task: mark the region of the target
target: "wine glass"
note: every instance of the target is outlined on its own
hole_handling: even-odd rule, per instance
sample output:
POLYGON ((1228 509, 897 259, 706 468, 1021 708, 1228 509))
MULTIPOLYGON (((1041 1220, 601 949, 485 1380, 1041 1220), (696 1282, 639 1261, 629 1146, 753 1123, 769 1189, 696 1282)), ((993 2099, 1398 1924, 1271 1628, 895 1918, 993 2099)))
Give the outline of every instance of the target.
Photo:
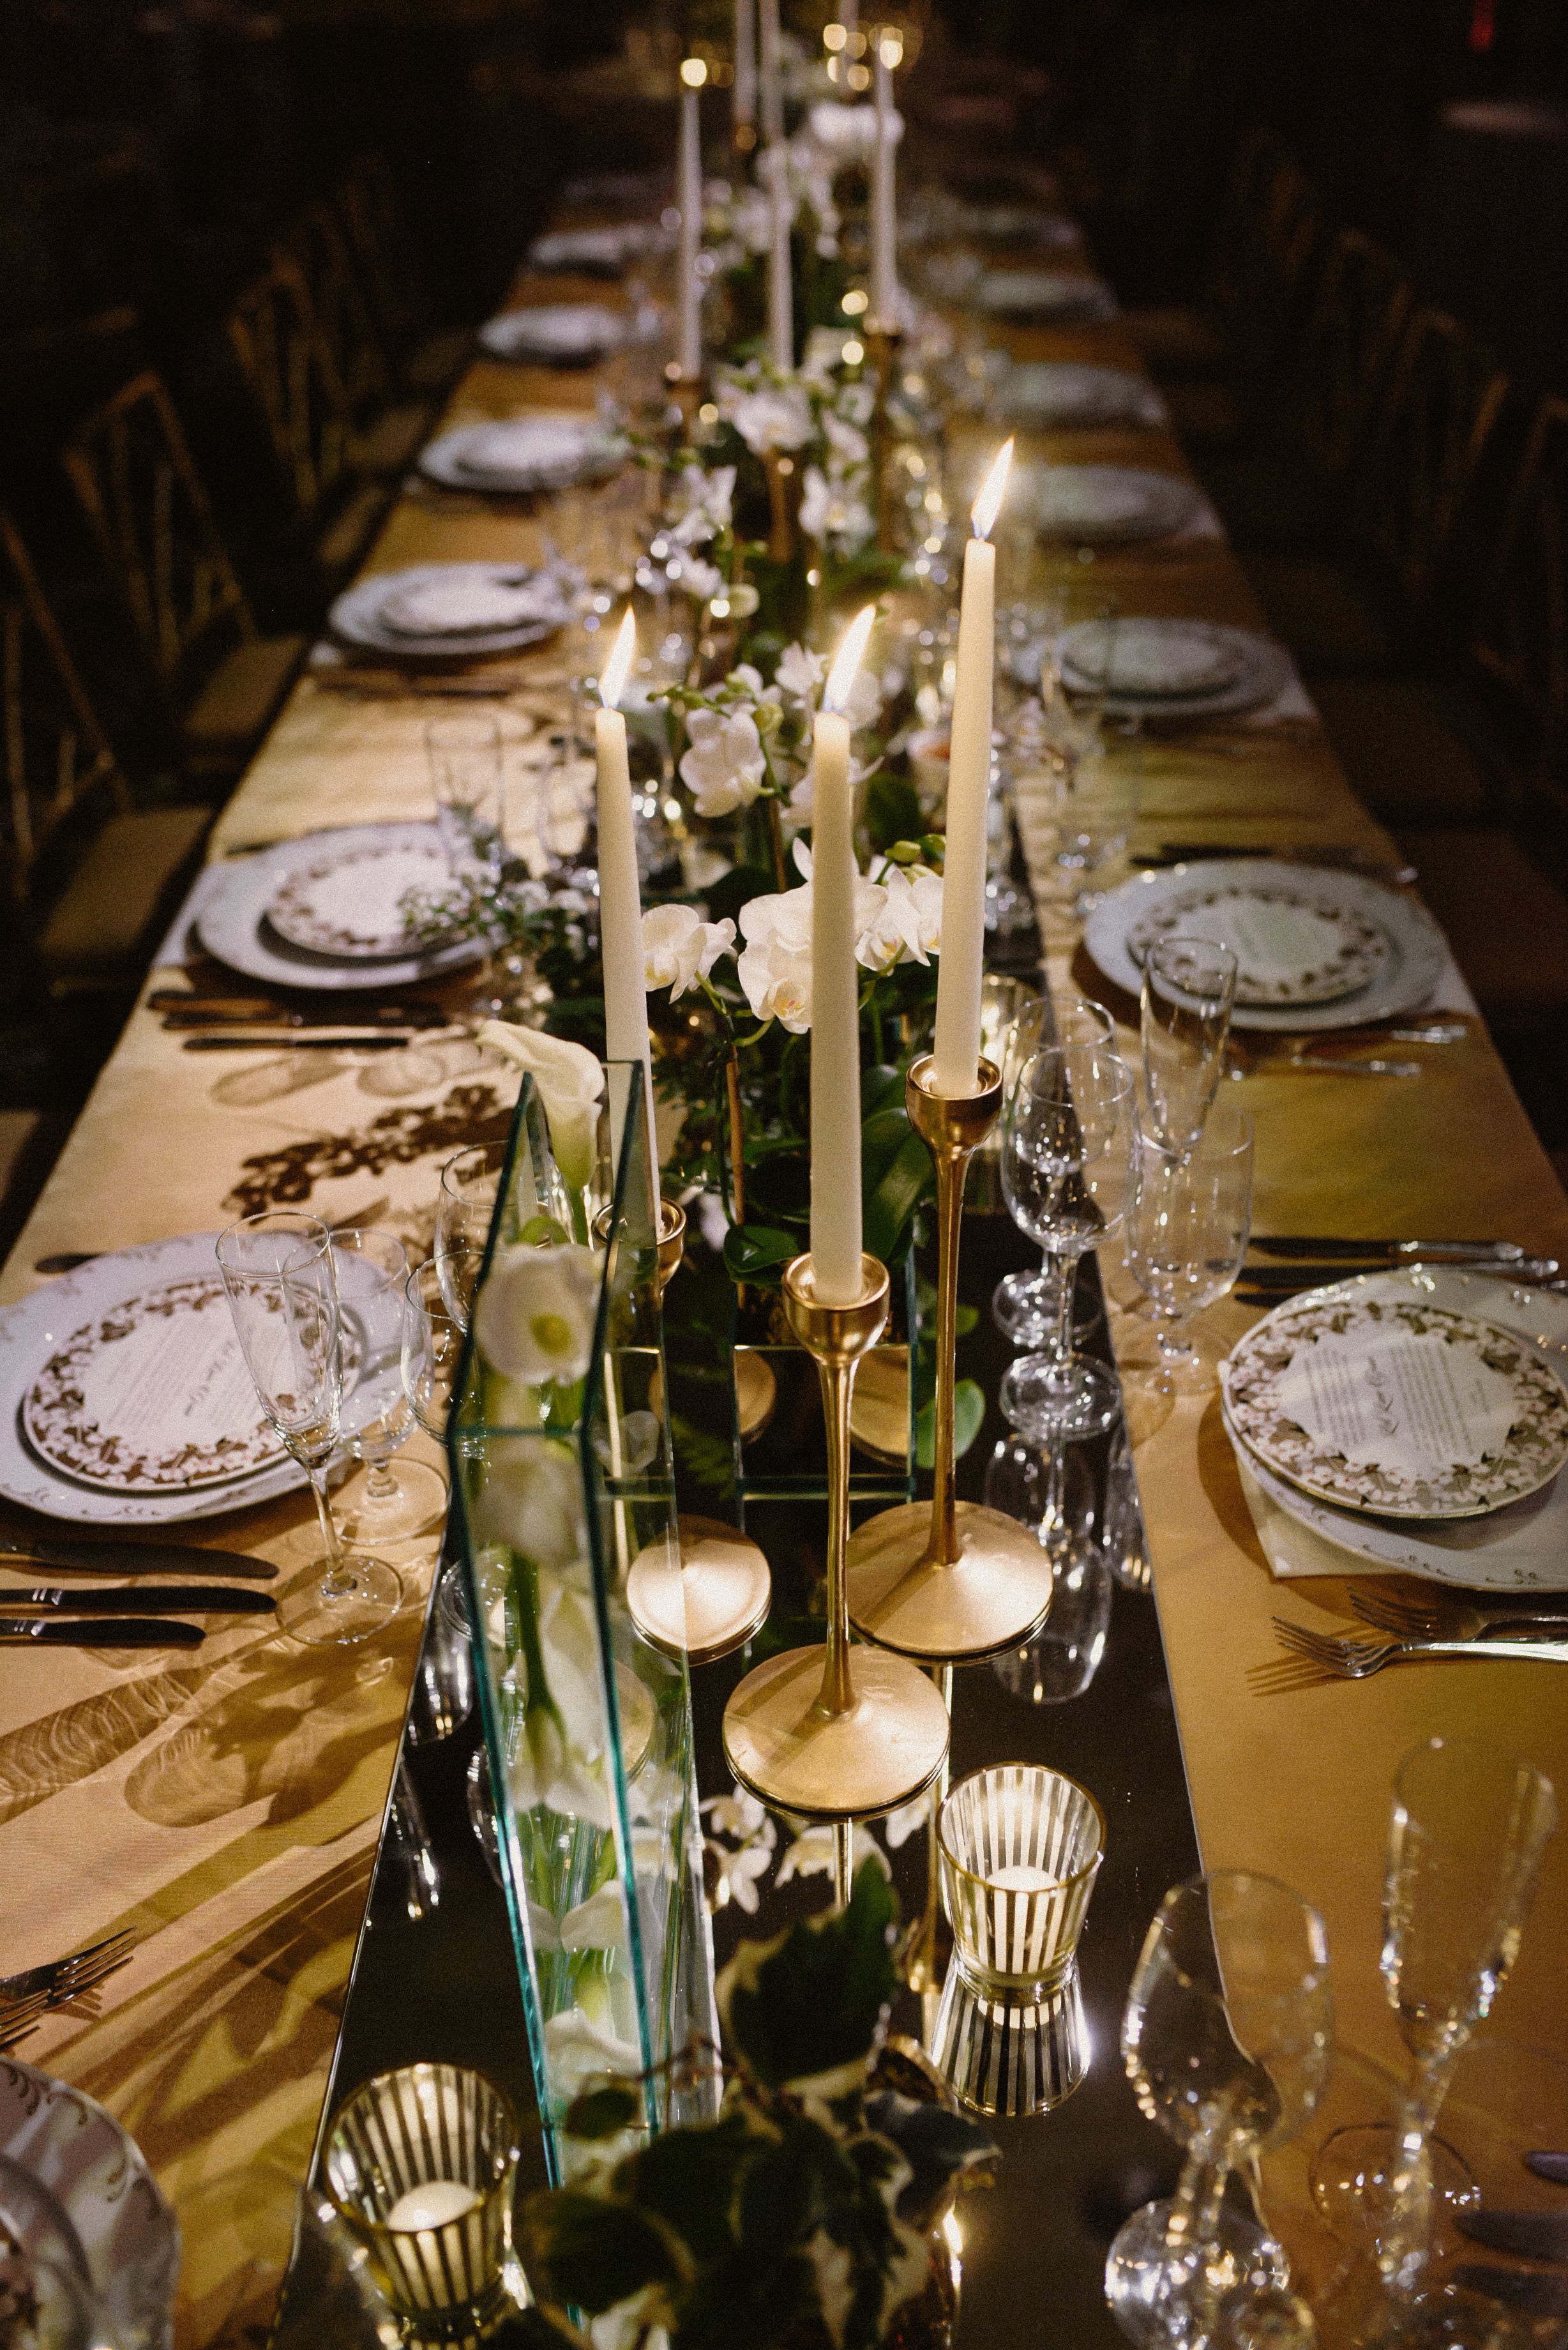
MULTIPOLYGON (((1010 1097, 1023 1067, 1043 1045, 1060 1043, 1096 1045, 1116 1051, 1116 1025, 1111 1013, 1094 1001, 1074 995, 1059 1001, 1043 993, 1023 1006, 1011 1024, 995 1055, 1001 1069, 1004 1098, 1010 1097)), ((993 1293, 992 1314, 1000 1331, 1016 1345, 1035 1349, 1052 1343, 1061 1315, 1060 1285, 1068 1278, 1068 1268, 1046 1248, 1038 1272, 1017 1271, 1002 1277, 993 1293)), ((1075 1320, 1075 1329, 1092 1327, 1092 1318, 1075 1320)))
POLYGON ((454 1314, 449 1303, 441 1261, 431 1258, 410 1269, 405 1284, 401 1367, 403 1385, 410 1408, 421 1427, 440 1441, 445 1439, 453 1382, 457 1375, 467 1320, 454 1314))
POLYGON ((1295 1891, 1272 1878, 1244 1871, 1216 1871, 1168 1892, 1151 1924, 1130 1987, 1121 2038, 1124 2060, 1142 2110, 1188 2149, 1176 2195, 1135 2212, 1114 2239, 1106 2262, 1106 2292, 1117 2323, 1134 2342, 1191 2350, 1214 2344, 1254 2297, 1276 2298, 1289 2281, 1282 2253, 1261 2228, 1224 2205, 1224 2189, 1233 2168, 1252 2169, 1261 2152, 1289 2140, 1314 2108, 1328 2080, 1333 2050, 1333 2009, 1326 1937, 1321 1918, 1295 1891))
POLYGON ((1552 1783, 1526 1760, 1482 1740, 1440 1736, 1426 1740, 1405 1757, 1395 1777, 1385 1877, 1380 1972, 1414 2064, 1412 2082, 1393 2127, 1351 2126, 1328 2137, 1313 2164, 1313 2194, 1331 2227, 1372 2250, 1390 2300, 1407 2306, 1419 2297, 1442 2205, 1472 2187, 1456 2157, 1433 2136, 1458 2058, 1493 2002, 1515 1960, 1532 1902, 1543 1850, 1558 1822, 1552 1783))
POLYGON ((1253 1164, 1253 1134, 1251 1118, 1227 1105, 1184 1152, 1142 1132, 1137 1180, 1126 1220, 1127 1260, 1154 1307, 1160 1361, 1158 1390, 1169 1393, 1179 1381, 1191 1381, 1202 1372, 1199 1359, 1183 1327, 1190 1316, 1227 1295, 1236 1283, 1250 1239, 1253 1164))
POLYGON ((318 1219, 291 1211, 269 1211, 242 1219, 219 1236, 216 1252, 239 1341, 265 1416, 292 1456, 307 1471, 326 1553, 314 1563, 321 1577, 307 1592, 286 1597, 278 1610, 280 1629, 310 1645, 358 1642, 382 1627, 396 1611, 401 1597, 400 1578, 384 1561, 345 1553, 327 1497, 325 1471, 339 1443, 343 1381, 341 1336, 332 1234, 318 1219))
POLYGON ((1237 955, 1223 944, 1202 938, 1171 937, 1152 943, 1145 958, 1140 1014, 1146 1095, 1151 1128, 1161 1143, 1180 1153, 1191 1149, 1201 1134, 1222 1074, 1238 973, 1237 955))
POLYGON ((502 804, 503 738, 497 717, 488 712, 468 712, 432 718, 424 729, 438 829, 453 875, 476 887, 498 882, 502 865, 504 828, 502 804))
POLYGON ((1000 1391, 1002 1411, 1016 1429, 1035 1438, 1085 1436, 1108 1427, 1120 1408, 1116 1378, 1102 1366, 1074 1355, 1070 1271, 1083 1254, 1110 1240, 1120 1226, 1137 1173, 1137 1131, 1133 1080, 1119 1056, 1102 1041, 1050 1045, 1035 1055, 1022 1069, 1007 1107, 1002 1158, 1003 1191, 1010 1211, 1022 1230, 1061 1263, 1056 1327, 1046 1346, 1011 1365, 1000 1391))
POLYGON ((487 1243, 509 1149, 504 1141, 473 1144, 453 1154, 442 1166, 439 1185, 434 1251, 449 1310, 465 1329, 487 1243))
POLYGON ((1054 1586, 1051 1608, 1044 1627, 1026 1644, 994 1659, 995 1677, 1011 1693, 1036 1706, 1064 1703, 1089 1689, 1104 1656, 1114 1589, 1110 1563, 1095 1526, 1095 1482, 1080 1446, 1040 1449, 1015 1436, 1000 1441, 985 1472, 984 1503, 1036 1528, 1041 1542, 1053 1555, 1054 1586))
POLYGON ((366 1228, 336 1228, 333 1237, 333 1256, 341 1324, 355 1362, 355 1378, 343 1399, 342 1437, 366 1472, 337 1498, 350 1513, 354 1538, 400 1540, 425 1532, 445 1514, 446 1483, 435 1467, 419 1461, 394 1463, 394 1457, 410 1434, 414 1419, 401 1375, 408 1259, 402 1243, 394 1233, 366 1228))

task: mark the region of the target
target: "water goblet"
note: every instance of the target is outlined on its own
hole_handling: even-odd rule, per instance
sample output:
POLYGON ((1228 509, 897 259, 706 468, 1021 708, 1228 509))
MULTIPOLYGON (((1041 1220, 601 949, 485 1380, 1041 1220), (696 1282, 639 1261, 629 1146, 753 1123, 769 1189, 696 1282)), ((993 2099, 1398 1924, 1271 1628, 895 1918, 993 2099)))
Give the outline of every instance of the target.
POLYGON ((498 880, 502 863, 504 830, 502 805, 503 737, 497 718, 487 712, 467 712, 438 717, 426 723, 425 737, 438 828, 453 876, 477 887, 498 880))
POLYGON ((508 1145, 500 1141, 470 1145, 452 1155, 441 1167, 438 1195, 434 1253, 450 1312, 465 1326, 494 1214, 499 1189, 506 1163, 508 1145))
POLYGON ((1120 1227, 1137 1173, 1137 1133, 1133 1080, 1118 1055, 1102 1041, 1050 1045, 1026 1063, 1015 1085, 1005 1117, 1002 1165, 1004 1197, 1019 1228, 1062 1263, 1055 1333, 1048 1346, 1012 1363, 1002 1383, 1002 1410, 1017 1430, 1036 1438, 1085 1436, 1108 1427, 1120 1409, 1115 1378, 1100 1365, 1075 1356, 1072 1340, 1073 1284, 1067 1275, 1084 1254, 1112 1239, 1120 1227))
POLYGON ((1387 2339, 1395 2341, 1421 2294, 1442 2210, 1474 2189, 1462 2165, 1434 2132, 1456 2064, 1511 1970, 1532 1903, 1542 1854, 1558 1821, 1552 1781, 1524 1759, 1480 1739, 1433 1737, 1410 1751, 1395 1775, 1385 1878, 1381 1972, 1415 2068, 1397 2124, 1388 2127, 1351 2126, 1328 2137, 1314 2160, 1311 2186, 1318 2207, 1337 2232, 1372 2251, 1393 2310, 1387 2339))
POLYGON ((1234 952, 1223 944, 1202 938, 1170 937, 1152 943, 1145 958, 1140 1012, 1145 1086, 1150 1126, 1158 1141, 1178 1153, 1191 1149, 1202 1132, 1222 1074, 1239 969, 1234 952))
POLYGON ((467 1298, 462 1318, 449 1305, 441 1261, 431 1258, 412 1268, 405 1283, 401 1369, 404 1387, 412 1412, 421 1428, 440 1441, 445 1439, 453 1382, 457 1375, 466 1326, 467 1298))
POLYGON ((402 1377, 406 1285, 410 1269, 404 1246, 394 1233, 364 1228, 336 1228, 332 1240, 341 1324, 353 1349, 356 1377, 343 1400, 342 1438, 365 1471, 337 1496, 352 1541, 400 1540, 424 1533, 445 1514, 446 1483, 437 1470, 424 1461, 394 1461, 415 1421, 402 1377))
POLYGON ((317 1218, 275 1210, 250 1216, 230 1226, 219 1238, 216 1253, 243 1354, 267 1420, 309 1478, 324 1545, 319 1578, 305 1594, 290 1594, 278 1607, 279 1628, 307 1645, 364 1640, 388 1622, 400 1604, 403 1589, 395 1570, 377 1558, 346 1554, 328 1502, 325 1472, 339 1444, 343 1385, 341 1335, 332 1234, 317 1218))
MULTIPOLYGON (((1102 1044, 1108 1051, 1116 1051, 1116 1024, 1110 1012, 1092 1000, 1072 995, 1060 1000, 1042 993, 1023 1005, 991 1055, 1002 1071, 1004 1099, 1010 1098, 1023 1067, 1043 1045, 1056 1043, 1102 1044)), ((1053 1345, 1061 1315, 1060 1284, 1068 1278, 1068 1268, 1046 1248, 1038 1272, 1019 1271, 1003 1276, 993 1292, 992 1311, 997 1326, 1015 1345, 1034 1350, 1053 1345)), ((1091 1328, 1098 1309, 1080 1315, 1075 1306, 1074 1330, 1091 1328)))
POLYGON ((1106 2296, 1119 2326, 1133 2341, 1183 2350, 1215 2350, 1252 2299, 1272 2301, 1289 2282, 1283 2254, 1262 2229, 1224 2204, 1231 2172, 1295 2135, 1324 2093, 1332 2063, 1333 2010, 1326 1938, 1320 1916, 1289 1887, 1265 1876, 1220 1870, 1172 1888, 1154 1916, 1133 1978, 1123 2023, 1122 2054, 1141 2108, 1188 2149, 1176 2194, 1136 2211, 1113 2241, 1106 2269, 1106 2296))
POLYGON ((1127 1260, 1154 1307, 1159 1355, 1157 1391, 1168 1393, 1201 1375, 1200 1359, 1183 1329, 1189 1317, 1230 1293, 1238 1277, 1250 1239, 1254 1140, 1251 1118, 1226 1105, 1185 1150, 1178 1150, 1144 1131, 1140 1138, 1137 1175, 1126 1221, 1127 1260))

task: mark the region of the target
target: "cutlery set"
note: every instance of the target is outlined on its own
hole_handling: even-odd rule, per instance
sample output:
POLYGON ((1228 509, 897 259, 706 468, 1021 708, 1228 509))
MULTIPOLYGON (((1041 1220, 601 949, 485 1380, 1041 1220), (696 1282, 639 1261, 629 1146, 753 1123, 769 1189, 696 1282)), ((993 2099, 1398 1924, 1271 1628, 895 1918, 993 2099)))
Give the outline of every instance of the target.
POLYGON ((1423 1263, 1460 1267, 1528 1287, 1562 1287, 1560 1260, 1529 1253, 1521 1243, 1499 1240, 1341 1238, 1332 1235, 1254 1235, 1251 1245, 1257 1253, 1283 1261, 1274 1263, 1247 1263, 1240 1275, 1235 1294, 1241 1304, 1272 1306, 1297 1295, 1363 1274, 1423 1263))
POLYGON ((31 2033, 45 2013, 70 2005, 99 1987, 109 1975, 127 1963, 134 1951, 134 1936, 122 1929, 92 1945, 60 1959, 0 1980, 0 2053, 7 2053, 31 2033))
POLYGON ((291 1049, 375 1051, 399 1049, 428 1032, 451 1032, 462 1026, 442 1005, 425 996, 398 998, 350 1011, 338 1007, 297 1007, 255 993, 229 994, 164 987, 150 993, 146 1006, 161 1014, 164 1030, 185 1034, 184 1050, 197 1052, 272 1049, 286 1041, 291 1049))
POLYGON ((276 1603, 269 1593, 244 1586, 275 1578, 276 1570, 269 1561, 253 1555, 184 1544, 44 1538, 0 1541, 0 1562, 47 1565, 57 1573, 130 1576, 227 1575, 238 1581, 130 1582, 81 1588, 51 1584, 0 1591, 0 1645, 115 1648, 199 1647, 206 1636, 201 1626, 182 1619, 193 1616, 255 1616, 272 1614, 276 1603))
POLYGON ((1362 846, 1353 843, 1227 844, 1175 840, 1160 842, 1154 850, 1134 854, 1128 860, 1135 868, 1160 869, 1181 864, 1267 856, 1272 860, 1355 872, 1395 887, 1408 885, 1417 878, 1415 865, 1382 858, 1362 846))

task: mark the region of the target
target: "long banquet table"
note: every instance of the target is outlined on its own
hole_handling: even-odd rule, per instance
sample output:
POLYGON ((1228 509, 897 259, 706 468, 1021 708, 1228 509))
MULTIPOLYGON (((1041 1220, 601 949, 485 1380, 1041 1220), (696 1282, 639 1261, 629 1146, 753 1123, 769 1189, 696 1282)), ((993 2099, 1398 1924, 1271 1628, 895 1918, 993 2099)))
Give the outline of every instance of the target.
MULTIPOLYGON (((396 1757, 434 1544, 402 1546, 410 1601, 369 1653, 303 1654, 248 1630, 219 1632, 200 1655, 149 1668, 65 1653, 0 1661, 0 1877, 8 1887, 0 1968, 7 1972, 126 1925, 138 1936, 134 1961, 106 1986, 99 2014, 53 2017, 22 2053, 102 2099, 136 2136, 177 2208, 199 2219, 203 2183, 258 2160, 302 2174, 317 2126, 396 1757)), ((1532 1756, 1568 1794, 1568 1708, 1549 1664, 1407 1665, 1369 1681, 1256 1695, 1246 1674, 1276 1654, 1269 1620, 1277 1609, 1316 1623, 1349 1616, 1342 1584, 1273 1582, 1254 1535, 1212 1388, 1168 1407, 1139 1379, 1147 1325, 1113 1312, 1183 1761, 1203 1862, 1266 1869, 1318 1904, 1332 1939, 1349 2118, 1358 2117, 1356 2062, 1397 2068, 1399 2044, 1376 1972, 1382 1856, 1390 1777, 1405 1750, 1437 1730, 1490 1735, 1532 1756)), ((441 1159, 505 1112, 505 1087, 489 1069, 464 1068, 405 1101, 369 1097, 354 1065, 268 1100, 235 1100, 234 1073, 261 1056, 186 1054, 143 1002, 134 1013, 0 1281, 0 1304, 23 1295, 48 1252, 112 1248, 222 1223, 280 1195, 328 1218, 370 1213, 412 1237, 428 1228, 441 1159)), ((1463 1043, 1426 1049, 1413 1083, 1261 1074, 1239 1090, 1257 1119, 1258 1229, 1504 1235, 1568 1256, 1568 1206, 1479 1022, 1463 1043)), ((360 697, 308 671, 213 834, 214 861, 322 826, 428 813, 423 699, 360 697)), ((1138 845, 1178 835, 1228 842, 1387 841, 1349 794, 1321 733, 1302 723, 1233 730, 1208 748, 1170 736, 1147 746, 1138 845)), ((1260 624, 1242 571, 1221 538, 1210 536, 1098 559, 1125 608, 1260 624)), ((407 487, 391 510, 371 565, 535 554, 539 520, 407 487)), ((1516 2038, 1568 2049, 1561 1953, 1568 1940, 1568 1836, 1556 1841, 1500 2021, 1516 2038)), ((592 400, 594 380, 476 363, 456 391, 453 419, 592 400)), ((192 1537, 260 1551, 296 1574, 313 1544, 307 1503, 293 1501, 191 1529, 192 1537)), ((1042 435, 1047 455, 1183 468, 1179 447, 1157 431, 1042 435)), ((1116 320, 1088 328, 1007 330, 1015 357, 1138 363, 1116 320)), ((505 707, 519 762, 540 756, 558 658, 546 648, 505 707)), ((203 2242, 182 2289, 176 2339, 194 2349, 233 2298, 203 2242)), ((1286 2227, 1303 2219, 1300 2150, 1272 2173, 1286 2227)), ((1212 1358, 1251 1317, 1227 1303, 1200 1325, 1212 1358)), ((1051 955, 1052 983, 1108 993, 1064 944, 1051 955)), ((1019 815, 1025 851, 1040 848, 1040 816, 1023 790, 1019 815)), ((518 299, 604 296, 557 278, 518 299)), ((1307 2270, 1323 2252, 1303 2223, 1298 2235, 1307 2270)), ((1125 1278, 1106 1267, 1114 1297, 1131 1300, 1125 1278)))

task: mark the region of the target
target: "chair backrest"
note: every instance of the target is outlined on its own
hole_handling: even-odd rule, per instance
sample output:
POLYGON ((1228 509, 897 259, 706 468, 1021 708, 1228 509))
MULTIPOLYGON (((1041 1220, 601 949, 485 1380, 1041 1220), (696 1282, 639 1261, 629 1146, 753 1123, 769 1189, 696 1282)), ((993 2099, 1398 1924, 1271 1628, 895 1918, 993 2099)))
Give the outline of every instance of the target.
POLYGON ((1508 380, 1485 348, 1450 315, 1422 307, 1412 311, 1391 370, 1354 493, 1349 534, 1387 576, 1413 615, 1429 604, 1506 398, 1508 380))
POLYGON ((348 400, 356 414, 385 404, 391 394, 391 370, 367 289, 352 256, 342 220, 330 204, 319 201, 296 213, 282 233, 278 245, 298 266, 306 283, 317 326, 331 353, 348 400))
POLYGON ((1310 275, 1319 245, 1321 206, 1318 193, 1292 153, 1270 135, 1251 153, 1248 216, 1229 239, 1225 268, 1211 275, 1206 298, 1242 374, 1252 381, 1273 375, 1299 330, 1308 300, 1310 275))
POLYGON ((1324 487, 1348 480, 1364 450, 1379 400, 1398 350, 1415 293, 1397 255, 1355 230, 1343 230, 1334 240, 1303 333, 1283 405, 1290 438, 1324 487))
POLYGON ((1541 771, 1562 784, 1568 783, 1568 400, 1553 396, 1543 399, 1535 413, 1480 598, 1470 650, 1482 676, 1501 693, 1526 731, 1541 771))
POLYGON ((366 151, 350 162, 333 196, 386 348, 401 350, 428 326, 432 307, 390 168, 382 155, 366 151))
POLYGON ((121 809, 129 805, 129 789, 81 681, 22 538, 10 516, 0 508, 0 769, 4 781, 3 824, 0 841, 8 895, 16 910, 30 912, 40 869, 47 873, 50 847, 78 816, 86 817, 96 802, 121 809))
POLYGON ((349 402, 297 263, 282 253, 275 255, 266 271, 241 295, 227 320, 228 339, 265 432, 281 483, 304 524, 316 525, 346 471, 353 422, 349 402))
POLYGON ((159 374, 149 370, 133 378, 82 424, 62 452, 62 462, 130 620, 155 691, 170 712, 177 718, 223 653, 256 635, 255 622, 221 535, 167 386, 159 374))

